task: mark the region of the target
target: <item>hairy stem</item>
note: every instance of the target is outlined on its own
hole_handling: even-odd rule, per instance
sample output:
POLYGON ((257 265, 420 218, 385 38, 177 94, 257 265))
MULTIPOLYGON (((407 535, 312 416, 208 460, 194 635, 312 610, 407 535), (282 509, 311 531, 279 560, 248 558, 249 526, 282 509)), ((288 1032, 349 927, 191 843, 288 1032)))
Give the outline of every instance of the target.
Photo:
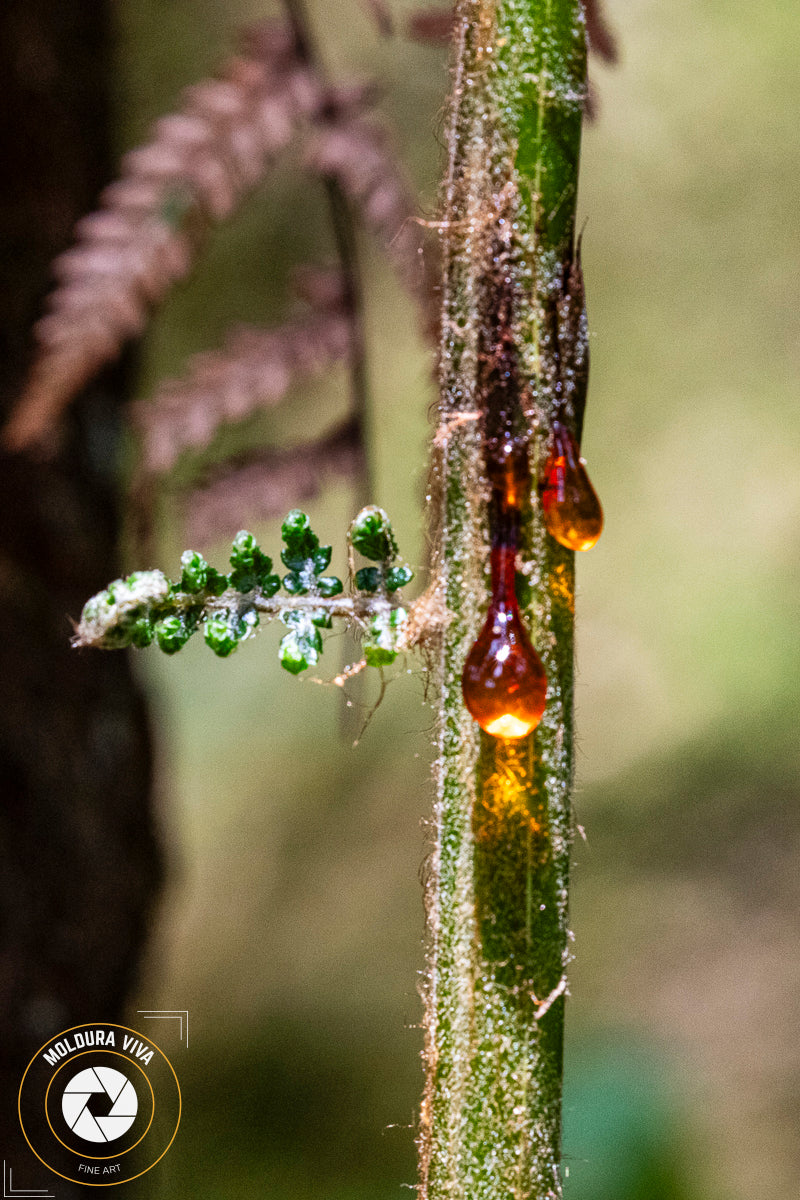
MULTIPOLYGON (((481 395, 481 330, 487 325, 486 280, 496 268, 497 227, 512 222, 504 268, 514 281, 513 336, 532 471, 542 459, 551 422, 573 386, 565 377, 564 346, 559 347, 559 316, 574 255, 575 199, 585 87, 585 26, 580 0, 458 0, 455 27, 455 55, 443 221, 444 276, 440 375, 441 397, 433 479, 437 578, 449 619, 438 658, 439 730, 435 843, 428 887, 429 947, 426 1005, 426 1089, 420 1132, 422 1194, 430 1200, 498 1200, 561 1197, 560 1154, 563 1022, 568 952, 567 908, 572 752, 574 556, 547 536, 535 495, 523 510, 519 569, 527 579, 525 610, 531 635, 548 675, 548 703, 540 726, 529 738, 507 743, 482 734, 461 701, 461 670, 486 614, 489 544, 482 428, 488 398, 481 395)), ((585 367, 585 329, 580 292, 581 320, 571 325, 570 361, 585 367)), ((578 395, 571 398, 573 424, 580 419, 578 395)))

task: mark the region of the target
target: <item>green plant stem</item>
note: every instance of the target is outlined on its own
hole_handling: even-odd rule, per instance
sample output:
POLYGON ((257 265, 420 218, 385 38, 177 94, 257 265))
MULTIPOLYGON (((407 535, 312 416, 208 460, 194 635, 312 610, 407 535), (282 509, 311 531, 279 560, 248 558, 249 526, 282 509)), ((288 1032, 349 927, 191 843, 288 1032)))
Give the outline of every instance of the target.
POLYGON ((434 467, 436 576, 448 620, 438 656, 439 745, 434 843, 428 889, 429 947, 426 1004, 426 1091, 421 1118, 421 1191, 428 1200, 551 1200, 561 1195, 560 1158, 563 1022, 568 954, 567 891, 571 826, 574 556, 547 536, 535 496, 523 515, 521 566, 531 590, 526 619, 548 675, 548 702, 536 733, 518 742, 502 742, 481 733, 462 704, 461 677, 464 660, 482 624, 488 599, 487 491, 483 468, 478 361, 482 283, 491 267, 488 232, 503 211, 514 221, 510 264, 519 297, 514 336, 532 448, 534 478, 558 404, 556 347, 552 333, 564 272, 573 255, 578 162, 585 89, 585 26, 580 0, 459 0, 456 15, 456 45, 443 216, 444 273, 438 454, 434 467))

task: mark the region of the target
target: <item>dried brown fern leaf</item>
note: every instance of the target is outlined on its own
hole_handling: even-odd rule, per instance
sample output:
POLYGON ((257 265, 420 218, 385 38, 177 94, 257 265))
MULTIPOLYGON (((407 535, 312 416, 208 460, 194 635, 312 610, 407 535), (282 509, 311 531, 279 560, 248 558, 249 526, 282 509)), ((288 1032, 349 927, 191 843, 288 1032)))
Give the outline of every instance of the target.
POLYGON ((284 514, 288 506, 313 499, 332 475, 351 480, 363 471, 365 459, 360 421, 350 420, 318 440, 286 450, 268 451, 216 470, 203 485, 185 496, 184 509, 187 535, 189 543, 203 545, 240 527, 243 521, 273 519, 284 514))
POLYGON ((415 218, 417 207, 414 196, 402 173, 398 156, 391 146, 385 129, 364 113, 362 105, 335 93, 331 106, 315 127, 306 156, 306 164, 312 171, 335 179, 354 205, 364 223, 378 238, 407 288, 420 304, 427 332, 435 331, 437 316, 435 311, 432 263, 423 253, 421 228, 415 218))
POLYGON ((121 178, 102 193, 100 210, 77 224, 77 243, 53 264, 57 285, 48 302, 48 311, 36 328, 38 350, 31 376, 3 434, 7 447, 21 450, 42 442, 72 398, 102 366, 116 357, 126 340, 143 331, 149 308, 189 271, 196 253, 198 238, 213 222, 229 217, 247 192, 262 178, 275 156, 286 147, 298 122, 317 111, 324 102, 321 88, 310 69, 297 58, 292 33, 281 24, 263 23, 245 32, 241 53, 227 62, 218 77, 186 89, 180 111, 157 121, 151 142, 129 153, 123 161, 121 178))
POLYGON ((309 313, 271 329, 239 328, 230 333, 222 350, 198 354, 191 359, 186 377, 161 384, 152 399, 132 405, 132 423, 141 435, 141 471, 147 476, 170 471, 184 451, 200 451, 208 446, 221 427, 281 402, 297 379, 317 375, 334 362, 349 360, 353 347, 353 324, 345 305, 342 279, 338 273, 306 270, 300 286, 314 306, 309 313))

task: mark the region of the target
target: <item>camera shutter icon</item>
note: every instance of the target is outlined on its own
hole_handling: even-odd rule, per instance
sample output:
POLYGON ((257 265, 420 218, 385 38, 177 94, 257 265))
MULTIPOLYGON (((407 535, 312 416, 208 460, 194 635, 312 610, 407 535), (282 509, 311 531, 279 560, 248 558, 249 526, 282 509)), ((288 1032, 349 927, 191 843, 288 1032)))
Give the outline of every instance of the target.
POLYGON ((75 1135, 85 1141, 95 1143, 107 1143, 116 1140, 132 1127, 138 1111, 138 1097, 132 1082, 119 1071, 104 1065, 81 1070, 67 1083, 62 1098, 62 1113, 68 1126, 75 1135))

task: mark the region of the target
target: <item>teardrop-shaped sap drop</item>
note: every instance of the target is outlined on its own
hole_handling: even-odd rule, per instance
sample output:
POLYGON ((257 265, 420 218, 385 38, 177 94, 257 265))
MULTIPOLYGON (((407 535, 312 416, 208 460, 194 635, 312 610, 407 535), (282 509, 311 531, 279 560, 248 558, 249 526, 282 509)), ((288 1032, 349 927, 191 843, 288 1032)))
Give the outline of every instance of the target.
POLYGON ((539 724, 545 708, 547 684, 544 668, 522 622, 513 589, 507 586, 509 575, 513 579, 513 552, 501 547, 493 550, 493 558, 504 554, 511 557, 511 569, 493 566, 493 579, 505 578, 505 587, 494 587, 492 600, 484 625, 466 660, 462 678, 462 691, 467 709, 484 731, 495 737, 512 740, 526 736, 539 724))
POLYGON ((593 548, 599 538, 603 527, 603 510, 583 464, 575 441, 568 429, 560 421, 554 421, 548 457, 544 469, 541 495, 546 529, 559 543, 572 550, 583 551, 593 548))

